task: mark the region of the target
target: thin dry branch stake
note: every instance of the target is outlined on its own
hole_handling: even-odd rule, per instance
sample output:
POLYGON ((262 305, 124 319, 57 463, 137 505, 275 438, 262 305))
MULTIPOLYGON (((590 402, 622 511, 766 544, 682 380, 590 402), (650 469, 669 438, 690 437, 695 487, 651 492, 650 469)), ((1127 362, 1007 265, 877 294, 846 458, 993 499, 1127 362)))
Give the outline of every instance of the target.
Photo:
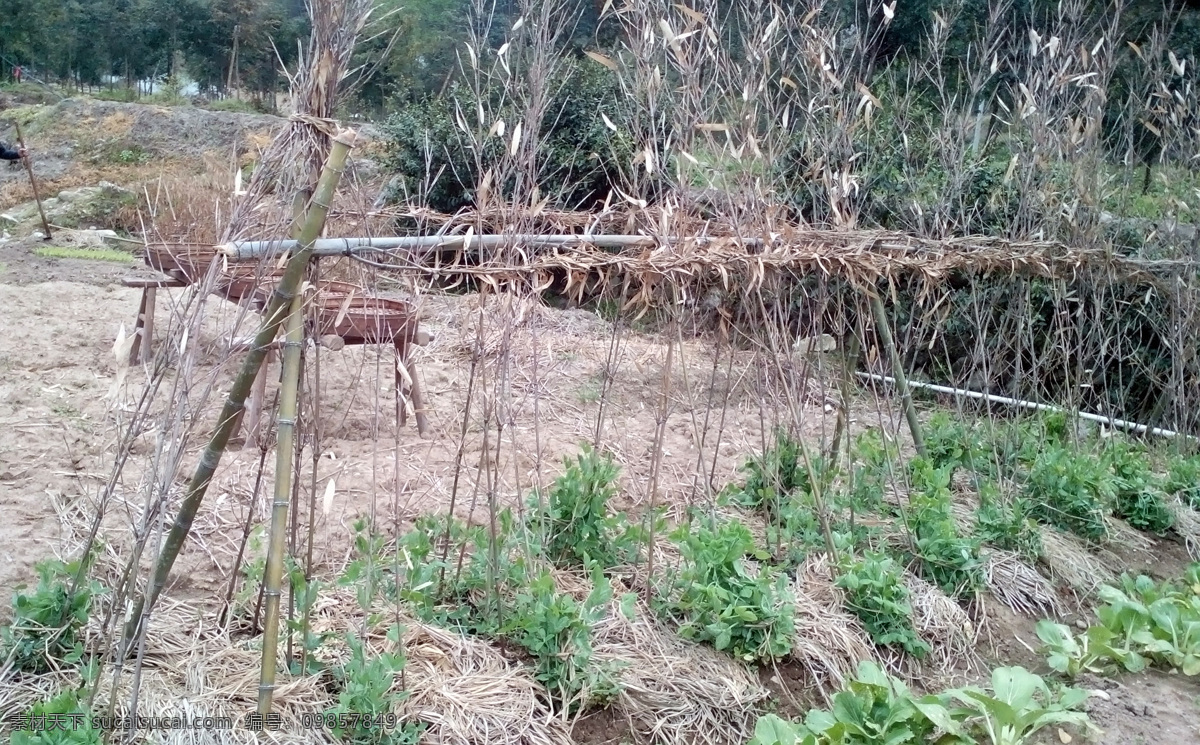
POLYGON ((155 565, 148 590, 136 604, 126 626, 126 641, 132 641, 144 628, 145 619, 165 586, 173 565, 189 534, 191 527, 228 442, 229 438, 269 347, 274 340, 299 290, 301 280, 311 255, 312 244, 320 233, 343 170, 347 156, 355 141, 354 130, 345 130, 337 136, 314 195, 312 205, 301 235, 300 249, 289 258, 285 271, 274 291, 263 322, 245 359, 241 370, 234 382, 210 440, 201 458, 155 565))
POLYGON ((908 423, 914 446, 918 454, 924 457, 926 453, 921 427, 903 367, 903 362, 897 349, 891 332, 890 323, 878 294, 873 292, 868 296, 876 324, 876 332, 890 359, 896 386, 900 394, 902 406, 908 423))

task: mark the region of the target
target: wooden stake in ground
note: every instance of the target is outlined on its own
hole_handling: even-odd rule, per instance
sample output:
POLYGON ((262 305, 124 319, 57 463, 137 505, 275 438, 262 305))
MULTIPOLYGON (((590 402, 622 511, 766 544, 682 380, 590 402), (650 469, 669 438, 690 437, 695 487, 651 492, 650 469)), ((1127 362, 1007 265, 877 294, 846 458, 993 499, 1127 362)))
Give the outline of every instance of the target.
POLYGON ((14 122, 19 147, 23 154, 22 160, 24 164, 31 183, 31 187, 35 202, 37 206, 45 234, 44 240, 50 241, 51 235, 51 229, 42 205, 28 150, 25 144, 19 123, 14 122))
POLYGON ((312 255, 312 246, 321 231, 355 136, 353 130, 346 130, 335 137, 331 151, 318 183, 306 221, 298 249, 289 258, 286 268, 275 289, 261 326, 255 337, 241 369, 231 388, 215 429, 187 488, 185 496, 155 565, 149 586, 144 596, 136 603, 125 630, 127 641, 131 642, 142 629, 145 615, 150 611, 165 586, 174 563, 185 541, 228 442, 229 438, 269 347, 274 341, 298 293, 307 264, 312 255))

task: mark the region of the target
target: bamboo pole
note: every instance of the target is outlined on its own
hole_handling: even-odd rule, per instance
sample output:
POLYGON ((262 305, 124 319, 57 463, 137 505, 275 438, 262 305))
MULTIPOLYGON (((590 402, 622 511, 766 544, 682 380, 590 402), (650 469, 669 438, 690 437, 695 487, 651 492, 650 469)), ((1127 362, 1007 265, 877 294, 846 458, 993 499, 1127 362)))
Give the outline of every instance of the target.
POLYGON ((276 423, 276 469, 269 546, 264 575, 264 594, 265 598, 263 648, 257 713, 264 715, 270 713, 275 682, 280 615, 281 587, 293 477, 293 458, 295 454, 295 436, 301 356, 304 334, 303 293, 298 291, 293 299, 286 323, 280 403, 276 423))
MULTIPOLYGON (((263 581, 265 602, 263 644, 257 712, 265 716, 271 712, 277 668, 280 609, 285 550, 289 524, 289 504, 297 496, 292 490, 300 481, 293 469, 299 465, 296 449, 296 431, 299 414, 299 386, 303 363, 303 348, 305 332, 304 296, 302 288, 293 298, 285 325, 282 359, 280 402, 276 418, 276 465, 268 549, 263 581)), ((293 201, 292 235, 297 237, 303 229, 309 198, 306 189, 297 192, 293 201)), ((292 510, 293 551, 296 510, 292 510)), ((291 638, 289 633, 289 660, 291 638)))
POLYGON ((228 442, 232 430, 268 349, 275 338, 297 294, 307 264, 312 255, 312 246, 321 230, 342 173, 348 152, 354 146, 355 132, 346 129, 334 138, 331 151, 318 183, 299 243, 299 250, 292 255, 274 291, 262 324, 233 384, 215 428, 186 491, 185 496, 155 565, 150 584, 144 596, 138 600, 126 626, 126 636, 132 639, 144 627, 144 616, 148 614, 164 588, 174 563, 184 543, 228 442))
MULTIPOLYGON (((656 247, 660 245, 686 242, 703 245, 722 239, 701 236, 692 238, 672 237, 659 238, 641 235, 486 234, 470 237, 470 248, 485 249, 509 246, 516 244, 555 247, 593 246, 607 248, 656 247)), ((430 236, 333 238, 317 240, 312 248, 315 256, 333 256, 375 252, 392 252, 435 248, 444 249, 463 249, 466 237, 459 235, 434 235, 430 236)), ((296 241, 291 240, 233 242, 216 246, 216 251, 234 262, 255 261, 267 256, 295 249, 296 241)), ((762 246, 762 240, 748 239, 740 242, 747 246, 762 246)))
POLYGON ((44 240, 49 241, 51 238, 51 228, 45 213, 40 196, 30 157, 24 141, 20 126, 18 122, 14 122, 18 145, 23 153, 22 160, 30 180, 32 192, 35 202, 37 206, 45 234, 44 240))
POLYGON ((891 361, 896 387, 900 394, 902 404, 916 451, 922 457, 926 456, 926 451, 920 424, 900 356, 892 335, 889 322, 881 301, 877 293, 871 293, 869 298, 875 320, 877 333, 891 361))

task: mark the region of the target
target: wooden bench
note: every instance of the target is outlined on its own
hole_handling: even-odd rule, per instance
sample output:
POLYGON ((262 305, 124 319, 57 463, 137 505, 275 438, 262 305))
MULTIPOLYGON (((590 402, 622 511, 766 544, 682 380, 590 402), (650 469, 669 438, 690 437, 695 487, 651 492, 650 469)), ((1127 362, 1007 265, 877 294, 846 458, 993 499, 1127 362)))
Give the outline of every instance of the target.
MULTIPOLYGON (((407 404, 411 402, 419 436, 428 432, 428 416, 415 364, 408 353, 410 346, 426 346, 433 338, 429 333, 419 330, 415 317, 396 320, 396 308, 407 303, 368 296, 351 297, 349 301, 341 296, 344 289, 330 287, 333 296, 317 307, 317 342, 335 351, 347 345, 393 344, 397 353, 394 374, 397 399, 397 426, 407 424, 407 404), (393 322, 386 324, 372 323, 372 317, 390 307, 393 322)), ((158 261, 151 261, 147 253, 147 264, 161 273, 158 277, 127 277, 122 279, 122 286, 143 289, 129 357, 129 365, 139 365, 152 359, 154 322, 157 288, 184 288, 192 283, 183 269, 164 266, 158 261)), ((244 419, 251 439, 257 443, 265 398, 267 370, 280 343, 277 339, 271 346, 254 382, 250 395, 233 433, 237 437, 244 419)), ((235 283, 230 283, 223 296, 234 302, 243 301, 251 294, 239 285, 241 291, 236 298, 229 295, 229 290, 235 283)), ((252 339, 236 339, 231 342, 231 350, 247 350, 252 339)))
POLYGON ((187 282, 180 278, 171 276, 162 276, 157 278, 126 277, 121 280, 122 286, 142 289, 142 295, 134 330, 134 336, 129 355, 129 365, 137 365, 152 359, 153 332, 157 289, 163 287, 187 287, 187 282))

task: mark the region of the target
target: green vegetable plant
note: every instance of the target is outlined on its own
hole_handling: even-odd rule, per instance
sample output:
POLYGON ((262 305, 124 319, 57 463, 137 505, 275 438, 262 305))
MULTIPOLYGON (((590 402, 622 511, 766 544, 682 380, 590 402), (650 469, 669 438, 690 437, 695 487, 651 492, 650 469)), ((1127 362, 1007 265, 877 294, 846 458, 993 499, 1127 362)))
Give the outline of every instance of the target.
POLYGON ((354 745, 414 745, 419 741, 421 726, 416 722, 397 723, 393 726, 388 720, 394 715, 394 710, 407 696, 407 692, 398 689, 401 684, 405 660, 400 643, 401 627, 393 626, 388 632, 387 637, 395 651, 374 655, 369 653, 362 641, 352 635, 347 635, 346 641, 351 653, 349 660, 334 672, 338 687, 336 704, 325 711, 326 721, 335 723, 331 730, 338 738, 354 745))
POLYGON ((993 671, 989 689, 971 686, 919 697, 913 695, 900 681, 884 672, 874 662, 861 662, 855 679, 833 697, 830 710, 814 709, 807 714, 803 723, 790 722, 772 714, 761 716, 749 745, 969 745, 1025 745, 1040 731, 1053 724, 1090 728, 1088 716, 1079 710, 1088 694, 1072 688, 1054 689, 1040 677, 1020 667, 1002 667, 993 671))
POLYGON ((1003 503, 993 487, 981 488, 981 503, 976 512, 975 537, 980 541, 1017 554, 1032 563, 1038 560, 1042 553, 1041 535, 1036 523, 1030 516, 1033 512, 1033 506, 1027 498, 1021 497, 1003 503))
POLYGON ((912 610, 902 578, 901 570, 894 560, 884 554, 868 552, 861 558, 843 563, 836 585, 845 590, 847 608, 859 618, 877 645, 898 647, 916 658, 923 658, 931 648, 917 635, 912 622, 912 610))
POLYGON ((92 599, 103 590, 95 581, 81 583, 72 597, 70 588, 79 567, 78 562, 64 563, 58 560, 45 560, 37 564, 38 583, 31 593, 19 587, 14 596, 11 624, 0 629, 4 660, 9 660, 15 669, 36 673, 57 669, 61 664, 76 665, 83 658, 84 649, 80 634, 87 622, 92 599))
MULTIPOLYGON (((1045 619, 1036 624, 1036 633, 1042 643, 1042 652, 1046 655, 1047 663, 1051 669, 1071 679, 1083 673, 1104 674, 1110 672, 1119 655, 1113 644, 1115 634, 1102 626, 1094 626, 1076 635, 1068 626, 1045 619)), ((1144 668, 1144 659, 1136 655, 1128 656, 1127 670, 1134 672, 1144 668)))
POLYGON ((1066 688, 1054 693, 1042 678, 1020 667, 1001 667, 992 671, 990 692, 974 687, 967 687, 948 692, 970 712, 964 718, 970 731, 986 737, 981 741, 993 745, 1023 745, 1039 731, 1051 725, 1087 726, 1089 721, 1086 713, 1077 710, 1087 698, 1087 693, 1078 689, 1066 688))
POLYGON ((1113 511, 1116 516, 1126 520, 1132 527, 1160 535, 1166 534, 1174 525, 1174 515, 1164 501, 1161 481, 1152 471, 1145 452, 1118 440, 1106 450, 1104 459, 1113 474, 1113 511))
POLYGON ((979 555, 979 539, 959 536, 951 512, 952 495, 950 491, 951 466, 935 468, 928 462, 919 458, 912 461, 910 481, 911 485, 908 510, 909 530, 913 537, 916 558, 924 575, 948 594, 960 597, 975 597, 984 587, 983 564, 979 555))
POLYGON ((1048 662, 1053 669, 1071 677, 1082 672, 1106 672, 1119 666, 1128 671, 1137 672, 1154 663, 1190 676, 1200 675, 1200 581, 1200 565, 1192 565, 1183 582, 1156 583, 1146 576, 1121 578, 1121 587, 1104 586, 1098 592, 1102 605, 1095 609, 1099 623, 1074 636, 1066 627, 1046 621, 1039 623, 1038 630, 1048 662))
POLYGON ((640 531, 629 525, 623 513, 609 514, 608 503, 617 493, 616 480, 620 470, 609 456, 599 454, 585 444, 576 459, 566 461, 566 469, 548 491, 545 507, 544 528, 546 551, 550 559, 559 565, 588 567, 595 564, 605 568, 614 567, 636 557, 641 540, 640 531))
POLYGON ((885 440, 884 436, 878 429, 869 429, 856 436, 853 452, 855 463, 849 501, 855 512, 879 511, 883 504, 884 487, 889 481, 888 466, 898 460, 898 447, 895 442, 885 440))
POLYGON ((1091 541, 1101 541, 1109 535, 1106 520, 1107 507, 1114 497, 1113 479, 1106 466, 1093 456, 1083 453, 1076 453, 1063 446, 1049 445, 1037 455, 1030 468, 1025 492, 1033 507, 1032 516, 1040 522, 1055 526, 1091 541))
POLYGON ((764 510, 774 518, 778 518, 783 503, 797 491, 812 489, 800 443, 785 432, 779 430, 776 434, 775 445, 747 461, 740 469, 746 478, 741 488, 733 487, 732 497, 742 506, 764 510))
POLYGON ((396 559, 381 563, 385 570, 396 573, 384 583, 390 600, 403 600, 422 620, 505 642, 528 656, 536 677, 546 688, 555 703, 567 711, 604 702, 617 694, 616 670, 596 664, 591 655, 591 627, 607 614, 612 596, 611 586, 598 565, 592 567, 592 592, 582 601, 559 589, 543 558, 536 531, 528 531, 506 511, 500 513, 493 550, 486 530, 453 521, 424 519, 398 541, 396 559), (451 539, 443 562, 438 546, 448 533, 451 539))
POLYGON ((1193 455, 1187 456, 1178 454, 1171 457, 1168 462, 1167 475, 1163 487, 1168 494, 1175 496, 1194 509, 1200 509, 1200 455, 1193 455))
POLYGON ((670 537, 679 545, 683 560, 680 571, 664 597, 658 599, 660 610, 680 623, 679 634, 685 638, 707 643, 747 661, 761 661, 781 658, 791 650, 794 630, 793 603, 785 575, 765 562, 770 556, 757 547, 745 526, 735 520, 711 527, 699 524, 679 527, 670 537), (747 562, 751 559, 763 562, 753 572, 747 562))
POLYGON ((875 745, 880 742, 895 745, 953 742, 962 731, 958 722, 954 721, 945 696, 915 697, 901 681, 887 674, 873 661, 864 661, 859 664, 856 677, 848 682, 846 689, 835 694, 829 710, 814 709, 807 714, 803 724, 792 723, 771 714, 758 719, 751 745, 875 745))
POLYGON ((33 726, 12 732, 10 745, 101 745, 103 738, 101 730, 93 727, 92 716, 86 707, 80 702, 78 693, 74 691, 66 691, 50 699, 36 704, 30 710, 30 719, 45 722, 55 722, 55 727, 33 726))
POLYGON ((596 570, 593 574, 593 589, 584 602, 580 603, 571 596, 558 590, 550 573, 542 572, 531 581, 527 588, 516 595, 506 623, 500 630, 500 635, 520 646, 533 658, 536 677, 559 702, 570 708, 584 701, 591 703, 613 697, 617 687, 608 671, 593 670, 590 628, 603 617, 612 595, 611 586, 600 572, 596 570))
POLYGON ((952 469, 961 466, 972 466, 982 459, 983 447, 977 432, 959 419, 953 418, 948 412, 938 411, 932 415, 926 423, 924 434, 926 456, 931 464, 936 468, 948 467, 952 469))

